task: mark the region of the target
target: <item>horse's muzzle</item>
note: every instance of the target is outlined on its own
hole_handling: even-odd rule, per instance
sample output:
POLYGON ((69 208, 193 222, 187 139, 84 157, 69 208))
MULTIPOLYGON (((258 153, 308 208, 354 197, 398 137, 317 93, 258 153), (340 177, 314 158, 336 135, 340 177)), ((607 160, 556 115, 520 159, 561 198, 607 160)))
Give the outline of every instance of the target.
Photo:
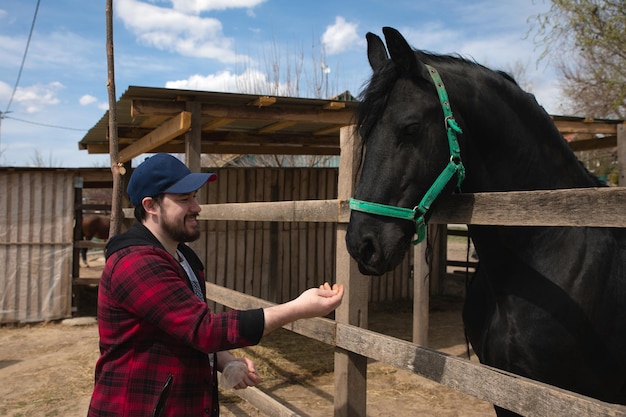
POLYGON ((348 252, 357 262, 361 273, 365 275, 381 275, 395 268, 402 260, 409 246, 414 230, 411 223, 403 220, 391 219, 363 213, 353 212, 347 229, 346 242, 348 252))

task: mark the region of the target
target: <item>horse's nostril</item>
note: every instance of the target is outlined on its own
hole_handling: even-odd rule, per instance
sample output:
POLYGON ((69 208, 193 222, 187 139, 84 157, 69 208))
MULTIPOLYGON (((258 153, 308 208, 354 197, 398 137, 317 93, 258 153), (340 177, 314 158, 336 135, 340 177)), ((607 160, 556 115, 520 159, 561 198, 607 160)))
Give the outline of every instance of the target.
POLYGON ((362 263, 370 265, 375 265, 378 261, 380 257, 377 248, 377 246, 373 239, 369 238, 365 238, 362 243, 360 247, 359 252, 360 258, 362 263))

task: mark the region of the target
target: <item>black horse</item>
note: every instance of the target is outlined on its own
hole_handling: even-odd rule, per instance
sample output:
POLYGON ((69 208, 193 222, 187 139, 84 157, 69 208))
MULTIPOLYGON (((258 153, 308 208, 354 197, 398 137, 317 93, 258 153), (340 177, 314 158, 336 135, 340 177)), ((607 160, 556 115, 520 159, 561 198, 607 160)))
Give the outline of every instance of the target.
MULTIPOLYGON (((452 193, 459 184, 463 192, 488 192, 593 187, 601 185, 578 161, 544 109, 509 76, 458 57, 437 55, 412 49, 399 32, 391 28, 383 28, 387 49, 379 37, 368 32, 368 58, 374 72, 361 96, 357 123, 364 151, 359 182, 356 188, 346 238, 349 252, 358 262, 361 273, 377 276, 395 267, 405 254, 416 231, 416 223, 405 219, 418 218, 418 229, 428 220, 430 204, 436 211, 436 197, 441 193, 452 193)), ((468 338, 482 363, 608 402, 626 404, 626 235, 623 229, 555 227, 468 226, 481 263, 467 291, 463 317, 468 338)), ((498 416, 518 415, 496 407, 498 416)))

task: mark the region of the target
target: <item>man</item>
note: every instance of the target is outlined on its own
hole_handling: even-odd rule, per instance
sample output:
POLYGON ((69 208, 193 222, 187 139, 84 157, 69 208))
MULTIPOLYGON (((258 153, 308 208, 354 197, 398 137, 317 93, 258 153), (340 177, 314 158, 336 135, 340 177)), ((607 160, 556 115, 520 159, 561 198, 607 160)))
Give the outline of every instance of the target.
POLYGON ((217 176, 209 173, 193 173, 181 162, 169 154, 156 154, 139 165, 132 174, 127 190, 137 221, 129 230, 110 239, 106 247, 106 264, 101 277, 98 298, 98 320, 101 355, 96 365, 94 390, 88 413, 89 417, 174 416, 219 416, 216 369, 220 371, 231 361, 243 361, 249 371, 235 388, 251 387, 261 381, 251 360, 245 358, 237 359, 227 350, 257 344, 263 335, 295 320, 326 315, 339 306, 343 296, 342 286, 324 284, 318 289, 309 289, 292 301, 269 308, 213 314, 206 305, 203 264, 192 249, 184 243, 196 240, 200 235, 197 216, 201 209, 196 199, 196 191, 217 176))

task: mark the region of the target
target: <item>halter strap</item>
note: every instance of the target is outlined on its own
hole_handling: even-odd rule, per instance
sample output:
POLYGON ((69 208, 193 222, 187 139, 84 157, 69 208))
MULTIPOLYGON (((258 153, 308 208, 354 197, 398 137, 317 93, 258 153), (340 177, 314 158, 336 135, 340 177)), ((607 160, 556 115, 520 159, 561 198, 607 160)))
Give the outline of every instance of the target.
POLYGON ((462 130, 454 118, 444 84, 436 69, 426 63, 426 66, 436 88, 444 116, 444 123, 447 133, 450 152, 450 161, 439 175, 423 197, 419 205, 411 209, 364 201, 350 198, 349 203, 350 209, 367 213, 408 220, 415 222, 417 238, 412 243, 416 244, 422 242, 426 234, 426 224, 425 215, 434 201, 456 173, 457 179, 457 188, 459 189, 465 177, 465 169, 461 161, 460 150, 456 133, 462 134, 462 130))

